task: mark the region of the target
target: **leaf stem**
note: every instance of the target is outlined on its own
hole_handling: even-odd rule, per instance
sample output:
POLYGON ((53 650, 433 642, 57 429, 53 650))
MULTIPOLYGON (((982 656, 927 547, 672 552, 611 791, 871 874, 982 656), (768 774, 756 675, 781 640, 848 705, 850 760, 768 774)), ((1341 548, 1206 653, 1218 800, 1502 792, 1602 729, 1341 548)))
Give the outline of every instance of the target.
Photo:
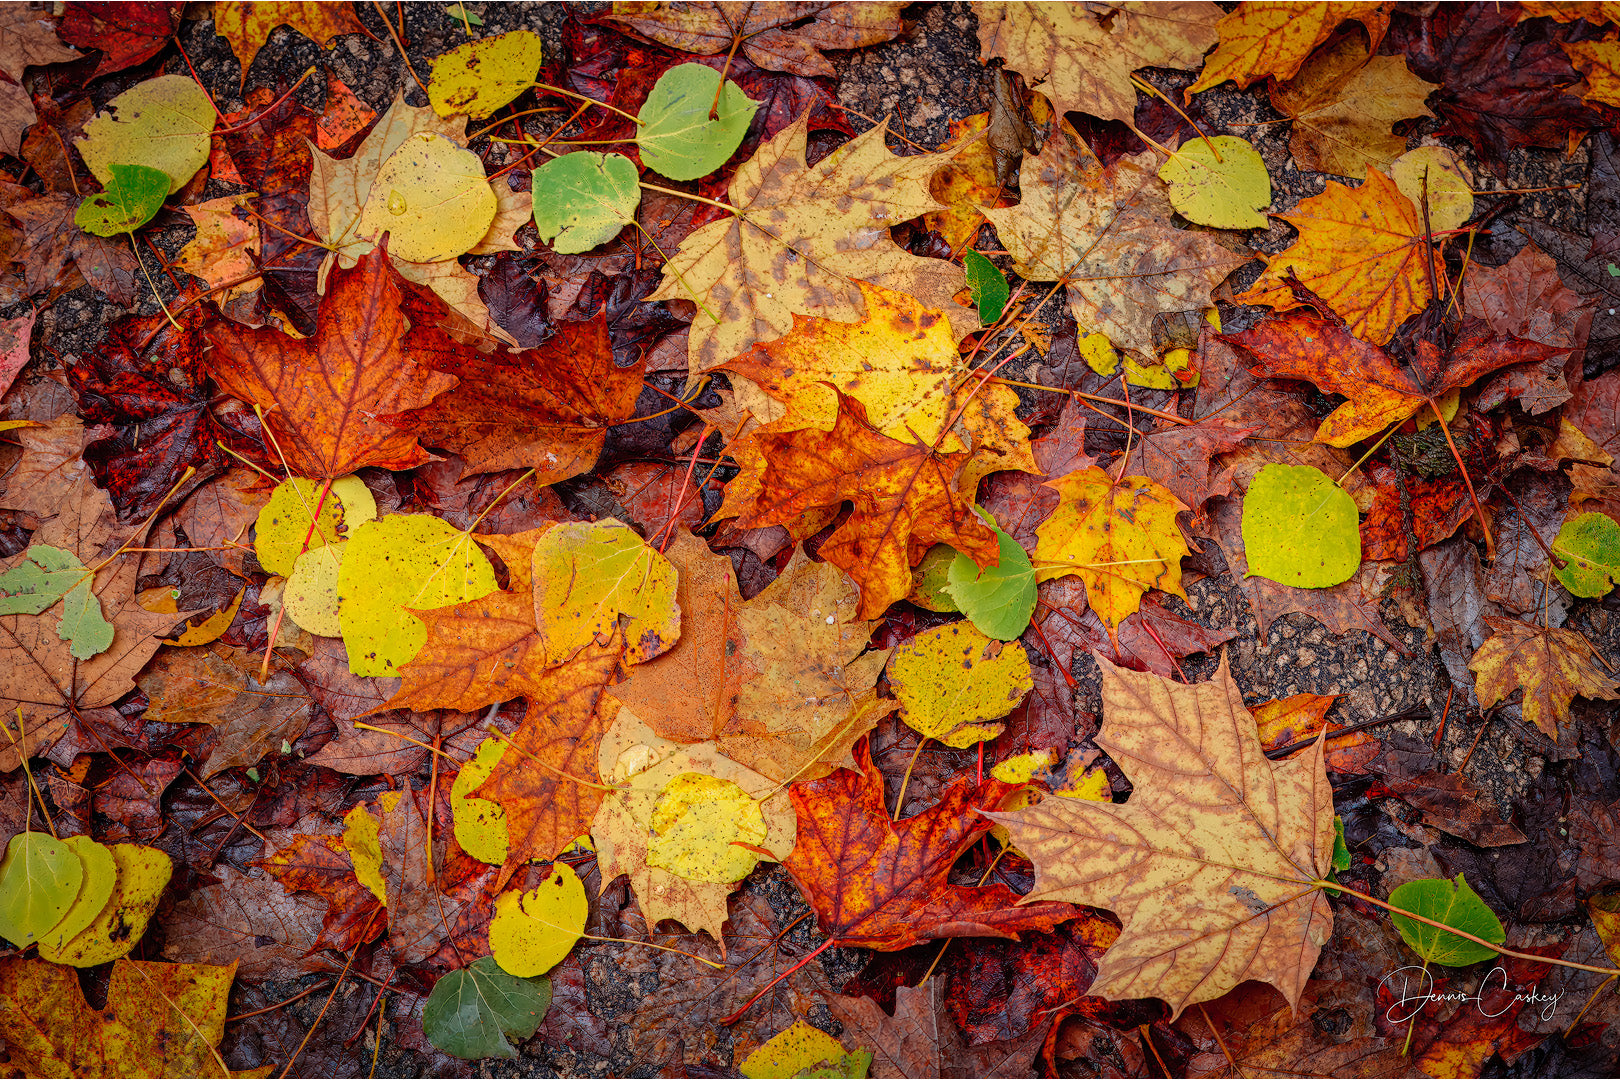
POLYGON ((1472 483, 1468 470, 1452 437, 1447 424, 1440 412, 1438 405, 1433 397, 1426 395, 1425 400, 1433 412, 1462 475, 1476 514, 1477 519, 1483 532, 1487 559, 1495 561, 1495 546, 1489 525, 1485 518, 1482 506, 1472 483))
POLYGON ((551 93, 601 107, 618 114, 639 126, 646 124, 640 118, 612 105, 566 89, 549 84, 538 82, 532 82, 528 86, 544 90, 551 93))
POLYGON ((789 977, 816 957, 834 945, 835 939, 829 937, 822 945, 801 959, 798 963, 774 979, 734 1012, 717 1020, 723 1026, 729 1026, 739 1020, 743 1014, 767 993, 778 983, 789 977))
POLYGON ((1036 390, 1067 394, 1088 401, 1114 405, 1124 408, 1130 408, 1181 426, 1193 426, 1196 422, 1171 413, 1105 396, 1091 394, 1075 390, 1021 382, 996 376, 992 379, 1000 384, 1036 390))
POLYGON ((1147 91, 1166 103, 1184 120, 1190 125, 1205 142, 1217 163, 1223 163, 1224 159, 1213 141, 1183 109, 1156 87, 1132 73, 1130 80, 1137 89, 1147 91))
POLYGON ((724 202, 663 186, 642 181, 638 184, 643 189, 686 199, 713 206, 739 217, 744 216, 741 209, 724 202))

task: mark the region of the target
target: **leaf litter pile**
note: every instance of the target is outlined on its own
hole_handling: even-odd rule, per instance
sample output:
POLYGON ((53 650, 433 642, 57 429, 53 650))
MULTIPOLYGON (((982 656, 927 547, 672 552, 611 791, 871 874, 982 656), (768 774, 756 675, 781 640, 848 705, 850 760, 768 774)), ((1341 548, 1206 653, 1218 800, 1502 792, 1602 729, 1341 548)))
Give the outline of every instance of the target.
POLYGON ((1608 4, 1158 3, 217 4, 10 4, 0 11, 0 785, 0 1038, 6 1075, 465 1075, 501 1067, 550 1073, 783 1076, 1612 1075, 1620 1058, 1620 680, 1620 322, 1620 6, 1608 4), (938 139, 855 108, 858 63, 950 36, 976 37, 948 74, 965 104, 938 139), (1293 669, 1283 693, 1258 658, 1293 669))

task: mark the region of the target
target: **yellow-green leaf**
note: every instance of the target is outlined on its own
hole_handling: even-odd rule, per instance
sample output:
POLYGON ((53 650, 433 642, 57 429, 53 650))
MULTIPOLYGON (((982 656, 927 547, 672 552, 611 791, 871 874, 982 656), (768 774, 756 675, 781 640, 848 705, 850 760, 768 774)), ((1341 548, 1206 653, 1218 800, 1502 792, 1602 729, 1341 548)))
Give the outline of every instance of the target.
POLYGON ((506 749, 505 741, 492 736, 481 743, 472 759, 461 767, 452 785, 451 802, 455 836, 458 844, 469 854, 482 861, 497 866, 505 863, 509 846, 505 809, 497 802, 471 795, 490 775, 506 749))
POLYGON ((181 75, 165 75, 140 83, 111 100, 104 111, 84 125, 84 136, 76 144, 87 166, 104 188, 113 183, 112 164, 141 165, 163 171, 169 178, 167 195, 178 191, 207 163, 216 113, 208 95, 194 79, 181 75))
POLYGON ((741 1074, 751 1080, 770 1078, 808 1076, 858 1078, 866 1078, 873 1054, 866 1050, 847 1051, 838 1040, 800 1019, 760 1046, 743 1061, 740 1067, 741 1074))
POLYGON ((65 843, 43 832, 21 832, 11 838, 4 859, 0 863, 0 935, 20 949, 40 939, 69 913, 82 884, 84 870, 78 855, 65 843))
POLYGON ((328 637, 341 637, 341 622, 338 611, 338 585, 345 542, 337 542, 303 553, 297 559, 285 585, 282 597, 287 616, 298 626, 312 634, 328 637))
MULTIPOLYGON (((342 841, 343 846, 349 853, 356 877, 384 904, 388 902, 386 884, 382 871, 382 855, 380 843, 380 823, 366 808, 365 804, 357 804, 344 816, 345 828, 342 841)), ((384 792, 379 801, 385 812, 392 810, 401 795, 398 791, 384 792)))
POLYGON ((763 845, 769 832, 758 802, 734 782, 699 773, 686 773, 673 778, 664 788, 651 817, 652 838, 648 850, 647 865, 659 867, 690 880, 723 884, 743 879, 761 859, 757 849, 763 845))
POLYGON ((409 137, 380 168, 372 184, 360 220, 358 236, 375 241, 389 233, 388 252, 396 258, 417 263, 442 262, 456 258, 478 245, 488 232, 498 210, 496 194, 487 179, 481 158, 435 132, 419 132, 409 137))
POLYGON ((542 39, 531 31, 518 30, 464 44, 441 55, 434 60, 428 90, 430 102, 438 116, 447 117, 461 113, 475 119, 484 118, 513 100, 531 85, 542 61, 542 39))
POLYGON ((999 735, 1005 726, 994 722, 1012 711, 1033 686, 1027 653, 1019 642, 997 643, 967 622, 956 622, 917 635, 909 644, 896 648, 889 661, 889 677, 901 706, 901 718, 918 733, 960 749, 999 735))
POLYGON ((544 974, 564 959, 582 934, 588 915, 588 903, 584 887, 570 865, 558 861, 541 885, 520 895, 516 890, 504 893, 497 899, 496 912, 489 926, 490 953, 504 971, 522 979, 544 974))
POLYGON ((116 885, 112 895, 88 927, 60 946, 42 941, 38 952, 42 959, 77 967, 90 967, 127 955, 140 940, 171 878, 173 865, 168 855, 159 849, 136 844, 115 844, 108 847, 117 869, 116 885))
POLYGON ((304 478, 292 478, 278 485, 258 515, 255 534, 255 552, 261 565, 271 574, 290 576, 300 553, 334 543, 348 535, 359 525, 376 517, 376 501, 358 476, 351 475, 334 480, 323 501, 320 496, 322 482, 304 478), (310 524, 318 505, 321 511, 313 529, 310 524))
POLYGON ((1391 164, 1390 175, 1399 190, 1409 198, 1420 214, 1426 190, 1430 225, 1436 233, 1460 228, 1473 214, 1474 202, 1472 187, 1454 153, 1443 147, 1425 145, 1403 154, 1391 164))
POLYGON ((1235 136, 1220 135, 1207 139, 1195 137, 1185 142, 1159 170, 1159 177, 1169 185, 1169 198, 1173 207, 1191 222, 1212 227, 1235 229, 1266 228, 1268 218, 1260 211, 1271 202, 1271 182, 1263 160, 1251 144, 1235 136))
POLYGON ((625 621, 626 663, 639 663, 659 655, 673 646, 680 633, 680 611, 676 601, 676 570, 670 562, 626 526, 612 519, 591 523, 564 523, 547 530, 534 547, 532 562, 535 621, 545 645, 547 664, 562 664, 594 641, 607 641, 622 617, 625 621))
POLYGON ((117 864, 109 848, 84 835, 67 837, 64 841, 81 861, 83 877, 73 904, 64 917, 40 937, 42 942, 57 950, 92 924, 110 900, 118 881, 117 864))
POLYGON ((398 667, 415 657, 426 641, 426 627, 412 611, 432 610, 474 600, 497 590, 493 566, 468 534, 431 515, 392 515, 362 525, 351 533, 339 573, 339 616, 352 674, 371 676, 394 675, 398 667))

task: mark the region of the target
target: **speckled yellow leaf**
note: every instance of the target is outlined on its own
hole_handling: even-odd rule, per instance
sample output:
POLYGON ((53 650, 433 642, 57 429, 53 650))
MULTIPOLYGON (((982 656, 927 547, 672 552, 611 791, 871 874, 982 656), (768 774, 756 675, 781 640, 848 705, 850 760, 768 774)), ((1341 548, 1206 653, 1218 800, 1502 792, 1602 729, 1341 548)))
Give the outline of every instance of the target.
POLYGON ((470 855, 492 865, 502 865, 506 861, 509 845, 505 809, 496 801, 474 797, 470 794, 487 779, 505 752, 506 742, 493 736, 480 743, 474 758, 461 767, 452 785, 450 800, 457 843, 470 855))
POLYGON ((518 30, 466 43, 434 58, 429 88, 430 103, 439 116, 448 117, 461 113, 476 119, 484 118, 514 99, 532 84, 542 61, 542 40, 537 34, 526 30, 518 30))
POLYGON ((103 111, 84 126, 84 136, 76 144, 93 175, 106 187, 112 181, 111 164, 139 165, 160 170, 169 177, 169 194, 179 191, 207 162, 216 113, 207 92, 191 76, 170 74, 160 76, 138 84, 111 100, 103 111))
MULTIPOLYGON (((387 904, 387 888, 382 872, 382 858, 379 821, 369 812, 364 804, 357 804, 344 816, 345 828, 342 841, 343 846, 349 853, 356 877, 383 903, 387 904)), ((397 803, 400 792, 390 791, 381 795, 385 812, 394 807, 386 801, 391 799, 397 803)))
POLYGON ((609 639, 622 618, 625 622, 625 663, 639 663, 659 655, 674 645, 680 634, 680 610, 676 600, 676 571, 673 564, 627 526, 612 518, 592 523, 562 523, 546 531, 533 548, 532 564, 535 623, 544 641, 547 664, 565 663, 590 643, 609 639))
POLYGON ((889 661, 889 677, 901 706, 902 720, 923 735, 959 749, 999 735, 1005 726, 994 721, 1010 713, 1033 687, 1028 656, 1020 642, 996 642, 967 622, 956 622, 917 635, 910 644, 896 648, 889 661))
POLYGON ((372 184, 360 218, 357 235, 376 242, 385 233, 389 234, 388 252, 396 258, 419 263, 441 262, 462 255, 480 243, 488 232, 497 211, 497 199, 477 155, 430 131, 411 135, 380 168, 372 184))
POLYGON ((761 858, 754 850, 766 840, 767 827, 757 802, 733 782, 697 773, 686 773, 672 779, 664 788, 650 818, 651 837, 647 865, 662 868, 690 880, 722 884, 742 880, 761 858))
POLYGON ((343 539, 359 525, 376 517, 376 504, 369 491, 357 476, 350 475, 333 481, 323 501, 320 480, 293 478, 279 484, 259 513, 255 533, 255 554, 266 571, 284 577, 290 575, 300 554, 343 539))
POLYGON ((94 922, 112 897, 118 882, 118 865, 110 849, 85 835, 67 837, 63 841, 81 861, 83 876, 76 897, 67 913, 40 938, 41 945, 59 950, 94 922))
POLYGON ((42 941, 38 953, 43 960, 79 967, 90 967, 127 955, 138 943, 170 880, 173 866, 170 856, 158 849, 136 844, 115 844, 108 847, 117 866, 116 890, 90 925, 58 948, 42 941))

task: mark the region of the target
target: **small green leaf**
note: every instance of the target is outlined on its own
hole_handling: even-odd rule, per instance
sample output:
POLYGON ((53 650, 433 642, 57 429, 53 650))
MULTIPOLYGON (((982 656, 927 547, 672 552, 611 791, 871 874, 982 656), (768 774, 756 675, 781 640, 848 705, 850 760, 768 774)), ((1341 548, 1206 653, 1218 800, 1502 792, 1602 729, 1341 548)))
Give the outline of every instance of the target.
POLYGON ((474 27, 482 27, 484 23, 480 16, 468 10, 463 3, 450 4, 445 9, 445 13, 458 21, 463 21, 474 27))
POLYGON ((971 558, 958 552, 948 569, 948 582, 944 590, 978 630, 990 637, 1008 641, 1018 638, 1028 626, 1037 598, 1035 573, 1027 552, 1007 533, 992 523, 999 541, 999 560, 997 566, 981 570, 971 558))
POLYGON ((115 632, 113 625, 105 619, 99 599, 92 591, 93 577, 86 575, 65 597, 58 632, 60 638, 69 643, 71 655, 80 660, 87 660, 107 650, 112 644, 115 632))
POLYGON ((23 832, 12 837, 0 867, 0 935, 21 949, 33 944, 68 913, 78 894, 84 873, 80 858, 69 845, 43 833, 23 832))
POLYGON ((1553 553, 1565 561, 1566 566, 1553 570, 1558 581, 1575 596, 1587 598, 1599 598, 1608 594, 1620 579, 1620 523, 1603 513, 1585 513, 1565 523, 1552 544, 1553 553))
POLYGON ((550 160, 533 173, 534 219, 541 238, 551 243, 556 252, 570 254, 583 252, 612 240, 624 226, 632 222, 640 200, 639 174, 631 160, 623 155, 580 151, 550 160))
POLYGON ((113 163, 106 167, 109 174, 105 191, 91 195, 82 202, 75 213, 75 223, 86 232, 103 237, 132 232, 152 219, 161 207, 168 193, 169 177, 162 170, 148 166, 113 163))
POLYGON ((1337 872, 1342 872, 1349 869, 1351 862, 1351 855, 1345 840, 1344 824, 1342 817, 1336 815, 1334 820, 1335 824, 1335 841, 1332 862, 1332 871, 1337 872))
POLYGON ((974 302, 977 307, 981 324, 988 326, 1000 319, 1010 295, 1010 289, 1005 275, 985 256, 975 251, 968 251, 963 258, 967 282, 974 302))
POLYGON ((87 570, 78 558, 66 550, 47 545, 38 544, 28 547, 23 561, 0 575, 0 615, 30 614, 37 615, 46 611, 84 579, 87 570))
POLYGON ((1171 205, 1189 221, 1210 227, 1234 229, 1264 228, 1268 224, 1266 215, 1259 212, 1271 202, 1271 183, 1263 159, 1248 142, 1234 136, 1221 135, 1207 140, 1198 136, 1186 142, 1160 169, 1159 176, 1168 186, 1171 205))
POLYGON ((518 1057, 506 1036, 527 1040, 539 1026, 551 1001, 551 985, 546 977, 518 978, 505 973, 491 956, 475 960, 471 966, 448 973, 437 981, 423 1009, 423 1029, 430 1042, 439 1050, 467 1060, 518 1057))
POLYGON ((643 164, 670 179, 685 180, 701 178, 721 166, 741 144, 759 103, 749 99, 735 83, 728 80, 720 96, 714 119, 709 119, 721 78, 719 72, 702 64, 688 63, 670 69, 658 80, 638 115, 637 141, 643 164))
POLYGON ((1274 463, 1266 465, 1253 479, 1242 506, 1242 533, 1248 565, 1248 575, 1265 577, 1293 587, 1327 588, 1348 580, 1357 572, 1361 559, 1358 512, 1353 499, 1317 468, 1274 463))
POLYGON ((927 610, 944 613, 956 613, 960 610, 947 591, 949 583, 949 570, 958 553, 948 545, 942 543, 932 545, 912 572, 913 588, 907 599, 927 610))
MULTIPOLYGON (((1389 899, 1391 905, 1495 943, 1505 942, 1505 932, 1499 920, 1459 873, 1454 882, 1444 879, 1422 879, 1402 884, 1391 892, 1389 899)), ((1447 966, 1463 966, 1497 956, 1494 950, 1400 914, 1391 913, 1394 925, 1407 945, 1426 963, 1437 963, 1447 966)))

